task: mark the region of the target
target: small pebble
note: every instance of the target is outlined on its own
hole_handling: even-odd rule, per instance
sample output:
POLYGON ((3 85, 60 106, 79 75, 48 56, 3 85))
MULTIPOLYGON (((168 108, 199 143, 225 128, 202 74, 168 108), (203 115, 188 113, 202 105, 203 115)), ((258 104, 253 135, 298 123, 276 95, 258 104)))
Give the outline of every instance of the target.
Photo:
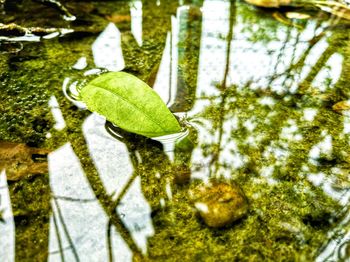
POLYGON ((231 224, 241 218, 247 213, 248 209, 248 203, 246 198, 241 188, 237 185, 233 183, 217 182, 207 186, 202 186, 197 190, 199 191, 194 193, 195 197, 195 206, 199 212, 206 225, 210 227, 219 228, 227 226, 231 224))
POLYGON ((333 105, 332 108, 335 112, 342 114, 346 111, 349 111, 350 109, 350 102, 348 101, 342 101, 340 102, 339 102, 333 105))

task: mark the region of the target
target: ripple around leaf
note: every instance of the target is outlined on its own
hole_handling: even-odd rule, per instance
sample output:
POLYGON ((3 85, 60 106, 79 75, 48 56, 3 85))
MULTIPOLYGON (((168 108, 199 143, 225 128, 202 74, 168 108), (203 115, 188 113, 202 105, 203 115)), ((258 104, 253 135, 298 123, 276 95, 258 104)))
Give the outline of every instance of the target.
POLYGON ((77 81, 75 81, 72 83, 70 83, 71 79, 70 78, 66 78, 63 83, 62 90, 65 97, 75 105, 79 108, 86 109, 86 107, 85 103, 79 100, 80 96, 79 97, 80 90, 80 86, 77 81))

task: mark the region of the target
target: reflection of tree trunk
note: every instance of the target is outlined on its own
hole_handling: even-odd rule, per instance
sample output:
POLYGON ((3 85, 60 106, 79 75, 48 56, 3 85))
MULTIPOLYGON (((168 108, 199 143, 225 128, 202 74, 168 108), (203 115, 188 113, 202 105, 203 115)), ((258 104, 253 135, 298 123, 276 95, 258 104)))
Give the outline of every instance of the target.
MULTIPOLYGON (((146 78, 148 71, 155 65, 159 64, 163 53, 158 51, 160 46, 164 47, 167 33, 171 27, 170 16, 162 9, 164 5, 157 6, 155 1, 143 1, 143 28, 148 31, 144 38, 142 47, 138 47, 136 41, 122 41, 124 57, 126 64, 126 70, 136 71, 137 75, 142 78, 146 78), (135 56, 128 53, 137 49, 139 53, 138 58, 138 64, 133 60, 135 56), (155 29, 155 18, 157 22, 156 25, 160 30, 155 29), (157 51, 156 55, 151 52, 157 51)), ((135 143, 134 139, 128 144, 130 152, 135 151, 134 147, 137 146, 137 149, 142 159, 150 159, 149 155, 151 151, 154 160, 141 165, 141 163, 137 163, 137 159, 132 159, 135 166, 135 175, 140 175, 143 193, 150 204, 153 211, 159 209, 159 203, 161 198, 165 198, 165 185, 167 174, 161 174, 161 179, 157 178, 157 173, 167 169, 171 165, 162 149, 161 149, 151 141, 145 142, 142 138, 139 142, 137 138, 135 143)), ((69 139, 76 154, 80 161, 90 185, 100 203, 110 220, 109 223, 113 225, 134 254, 134 259, 138 259, 143 257, 138 247, 133 240, 127 228, 125 227, 115 209, 117 202, 113 202, 105 190, 96 168, 89 154, 89 150, 83 135, 81 128, 74 133, 74 137, 70 137, 69 139)), ((69 123, 69 119, 72 119, 72 115, 66 118, 68 128, 72 127, 82 126, 84 119, 78 116, 74 119, 83 119, 78 122, 69 123)), ((109 250, 109 258, 113 257, 111 249, 109 250)), ((107 235, 110 234, 110 226, 107 227, 107 235)), ((125 40, 127 32, 123 32, 123 39, 125 40)), ((64 116, 71 112, 63 112, 64 116)), ((124 191, 127 192, 127 186, 124 191)), ((165 10, 169 10, 168 6, 165 10)))
POLYGON ((332 47, 328 47, 322 54, 320 58, 318 59, 316 63, 313 67, 311 71, 307 76, 301 84, 300 82, 300 88, 305 91, 305 90, 309 90, 313 80, 314 80, 317 75, 322 69, 325 65, 330 57, 334 54, 334 51, 332 47))
POLYGON ((229 72, 230 64, 230 59, 231 47, 233 36, 233 28, 235 23, 236 17, 236 8, 235 1, 231 1, 230 8, 230 13, 229 32, 227 38, 227 43, 228 43, 226 55, 226 64, 224 73, 224 77, 220 87, 222 94, 221 96, 220 107, 221 108, 220 113, 218 127, 219 125, 219 136, 217 146, 210 163, 214 170, 210 169, 210 176, 217 175, 218 170, 220 165, 219 161, 221 150, 222 144, 222 140, 224 129, 223 131, 223 126, 225 119, 225 107, 227 95, 226 91, 227 87, 227 80, 229 72))
MULTIPOLYGON (((88 147, 83 133, 82 126, 86 118, 89 113, 86 111, 82 112, 68 111, 63 110, 67 107, 62 106, 68 102, 59 96, 57 98, 60 105, 61 105, 63 117, 66 120, 67 128, 75 130, 72 134, 69 135, 68 139, 71 143, 73 150, 79 159, 84 172, 95 195, 110 220, 109 223, 113 225, 116 229, 135 256, 141 258, 142 254, 132 238, 129 231, 124 225, 115 208, 115 204, 105 190, 105 188, 99 176, 98 172, 90 155, 88 147)), ((55 140, 59 141, 63 139, 58 136, 55 140)), ((109 250, 109 254, 111 255, 113 251, 109 250)))
POLYGON ((163 146, 160 142, 137 135, 128 133, 120 129, 118 132, 124 139, 118 139, 125 144, 130 154, 131 161, 135 172, 131 179, 133 179, 136 175, 140 176, 142 190, 145 197, 153 210, 158 210, 160 201, 163 197, 164 201, 166 197, 165 190, 165 186, 168 179, 170 181, 171 176, 172 164, 163 150, 163 146), (140 157, 136 157, 137 154, 140 157))
MULTIPOLYGON (((293 52, 291 57, 294 58, 296 53, 299 40, 301 33, 299 31, 296 37, 292 37, 292 29, 288 27, 288 29, 285 41, 283 43, 282 47, 279 52, 276 63, 274 67, 273 73, 270 77, 266 87, 270 87, 274 81, 280 77, 284 77, 285 78, 281 86, 286 86, 288 81, 292 80, 292 83, 299 80, 297 78, 304 66, 305 62, 314 46, 322 40, 326 32, 323 31, 315 36, 310 40, 309 39, 309 44, 307 48, 303 53, 297 62, 293 63, 293 59, 290 62, 290 64, 283 73, 278 74, 278 66, 285 62, 284 55, 285 57, 285 51, 289 48, 292 43, 291 42, 294 38, 293 48, 293 52)), ((322 29, 321 24, 317 24, 316 29, 322 29)), ((288 84, 291 85, 293 84, 288 84)))
POLYGON ((115 206, 109 195, 107 193, 95 167, 93 161, 90 156, 88 148, 86 142, 82 133, 77 137, 77 139, 71 142, 73 148, 80 161, 90 185, 103 208, 109 218, 111 223, 115 226, 117 231, 122 237, 129 247, 132 252, 136 255, 142 255, 132 238, 128 230, 124 225, 121 220, 114 207, 115 206))
POLYGON ((40 175, 30 179, 21 180, 17 182, 9 184, 10 194, 15 225, 15 261, 21 261, 47 261, 48 257, 49 220, 51 211, 50 202, 51 192, 49 184, 48 176, 40 175))
POLYGON ((143 44, 140 48, 129 30, 132 26, 127 26, 125 31, 122 30, 122 46, 124 58, 126 66, 125 70, 138 76, 144 81, 148 82, 149 79, 155 79, 151 75, 152 73, 156 74, 158 70, 153 70, 158 68, 162 57, 162 52, 165 46, 167 33, 171 28, 171 17, 175 12, 178 5, 177 1, 172 1, 166 4, 157 5, 157 1, 153 0, 151 1, 145 0, 141 2, 143 6, 142 11, 142 30, 147 33, 143 35, 143 44))
POLYGON ((197 81, 198 68, 199 66, 198 60, 199 56, 202 27, 202 14, 200 10, 203 1, 199 1, 196 5, 190 5, 188 10, 180 13, 180 17, 178 17, 179 25, 178 61, 178 67, 173 70, 177 70, 177 87, 176 96, 173 103, 169 109, 173 112, 187 112, 193 107, 195 100, 197 81))
MULTIPOLYGON (((174 182, 183 185, 189 181, 181 178, 177 180, 177 175, 184 170, 179 170, 180 165, 187 167, 185 172, 190 176, 189 166, 192 153, 194 146, 192 143, 196 136, 195 131, 190 130, 190 134, 182 140, 185 143, 176 143, 174 152, 175 154, 175 163, 172 163, 164 151, 163 146, 160 142, 137 135, 128 133, 120 129, 114 127, 111 135, 125 144, 129 152, 134 171, 134 175, 129 182, 136 176, 140 176, 141 180, 141 187, 143 195, 146 199, 152 210, 151 215, 153 223, 155 234, 149 241, 163 232, 164 227, 169 223, 168 219, 170 210, 169 200, 167 193, 167 186, 171 187, 172 194, 174 194, 174 198, 178 197, 177 193, 180 187, 173 186, 174 182)), ((128 183, 117 198, 116 206, 126 191, 127 191, 128 183)), ((112 125, 107 122, 107 131, 111 130, 112 125)), ((150 245, 149 253, 152 257, 152 245, 150 245)), ((183 197, 178 201, 187 201, 183 197)))
MULTIPOLYGON (((151 86, 154 84, 159 68, 168 33, 171 29, 171 21, 170 17, 176 13, 178 5, 175 1, 166 5, 166 9, 164 5, 157 5, 155 1, 143 1, 143 15, 142 28, 148 33, 143 35, 143 46, 139 47, 135 40, 130 34, 130 25, 125 27, 126 31, 122 33, 122 47, 126 66, 125 70, 135 74, 151 86), (137 64, 135 61, 135 52, 137 52, 137 64), (132 50, 133 54, 129 54, 132 50)), ((187 14, 177 19, 187 18, 186 22, 181 24, 187 28, 180 28, 180 41, 178 50, 179 58, 178 68, 174 69, 178 71, 178 80, 177 92, 175 102, 170 109, 174 112, 183 112, 191 109, 195 99, 197 81, 198 61, 196 61, 199 56, 199 48, 201 36, 201 25, 202 21, 201 12, 199 9, 203 1, 201 0, 190 6, 187 14)))
MULTIPOLYGON (((349 82, 350 84, 350 56, 348 55, 350 52, 350 43, 348 40, 346 47, 345 45, 342 53, 343 59, 343 63, 341 75, 338 81, 335 85, 336 92, 337 92, 342 99, 349 99, 350 89, 349 82)), ((337 35, 342 39, 335 39, 337 38, 330 40, 334 43, 337 43, 341 41, 343 41, 344 46, 345 44, 344 40, 342 40, 343 35, 338 32, 341 35, 337 35)))

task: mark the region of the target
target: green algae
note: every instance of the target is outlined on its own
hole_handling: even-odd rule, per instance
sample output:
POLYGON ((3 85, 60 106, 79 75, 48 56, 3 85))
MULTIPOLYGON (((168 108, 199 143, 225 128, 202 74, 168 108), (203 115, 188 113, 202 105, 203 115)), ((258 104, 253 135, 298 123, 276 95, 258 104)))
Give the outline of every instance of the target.
POLYGON ((43 175, 41 176, 34 176, 9 185, 14 219, 16 227, 15 236, 17 245, 15 250, 16 256, 16 260, 21 261, 30 261, 33 257, 37 261, 47 261, 48 250, 47 248, 48 244, 50 215, 51 211, 51 191, 49 185, 49 179, 47 175, 43 175))
MULTIPOLYGON (((166 156, 160 144, 129 134, 123 134, 125 144, 131 153, 137 149, 143 162, 133 161, 135 174, 141 177, 142 191, 151 207, 155 234, 148 241, 148 261, 307 261, 314 260, 328 236, 329 232, 343 217, 340 204, 325 194, 322 189, 312 184, 307 178, 309 172, 323 172, 326 176, 349 182, 347 174, 334 174, 332 167, 350 170, 348 135, 343 134, 343 117, 331 110, 331 105, 349 97, 349 36, 340 30, 334 30, 328 39, 330 53, 343 53, 343 72, 334 88, 326 90, 326 99, 321 99, 311 86, 312 76, 303 83, 303 90, 298 93, 276 94, 270 89, 255 91, 246 87, 242 89, 232 85, 221 91, 219 103, 217 97, 209 97, 210 106, 194 117, 208 120, 213 128, 209 131, 213 134, 222 128, 222 120, 239 118, 239 126, 229 135, 236 143, 241 154, 247 157, 246 164, 240 168, 232 168, 230 164, 217 162, 219 169, 227 169, 234 180, 241 186, 249 201, 250 207, 248 215, 227 229, 212 229, 207 227, 194 211, 188 192, 197 187, 198 181, 173 186, 173 199, 167 203, 165 208, 160 205, 160 198, 167 198, 164 190, 165 184, 176 176, 177 168, 166 156), (325 129, 332 138, 333 150, 332 155, 325 155, 319 160, 319 164, 309 163, 309 150, 324 138, 320 135, 325 129), (287 120, 293 120, 300 130, 302 141, 279 140, 282 128, 289 124, 287 120), (287 150, 290 156, 282 161, 271 155, 265 157, 263 153, 269 144, 287 150), (270 177, 277 181, 275 185, 269 185, 259 176, 266 163, 277 166, 270 177), (246 141, 252 134, 242 123, 254 118, 256 125, 254 136, 261 138, 254 147, 246 141), (317 108, 317 114, 312 122, 302 120, 304 108, 317 108), (260 97, 272 97, 276 102, 274 106, 259 105, 260 97), (306 165, 309 171, 303 171, 306 165), (161 174, 160 181, 156 174, 161 174)), ((69 141, 81 161, 83 168, 97 198, 130 247, 141 260, 145 260, 121 223, 115 215, 114 207, 100 180, 95 166, 89 155, 82 131, 82 125, 89 113, 76 107, 63 97, 61 90, 63 79, 68 75, 82 81, 85 77, 70 68, 81 56, 86 56, 89 64, 93 61, 90 48, 95 37, 90 35, 81 39, 69 38, 55 39, 25 45, 23 51, 16 55, 0 55, 1 98, 0 136, 2 140, 21 142, 54 150, 69 141), (53 129, 54 122, 47 104, 52 95, 56 96, 66 123, 66 128, 60 131, 53 129), (48 140, 47 133, 53 135, 48 140)), ((45 261, 47 257, 48 233, 51 195, 47 176, 35 176, 9 185, 16 227, 16 257, 20 262, 35 257, 37 261, 45 261)), ((145 16, 161 18, 158 27, 152 27, 152 21, 146 21, 144 44, 141 49, 133 42, 127 26, 123 23, 123 51, 126 62, 126 71, 134 73, 142 79, 147 80, 152 69, 158 66, 165 43, 165 36, 170 27, 169 16, 175 13, 176 6, 172 0, 166 10, 159 8, 153 13, 154 4, 144 3, 145 16)), ((181 65, 179 70, 187 87, 183 93, 189 101, 184 108, 188 111, 192 106, 197 82, 199 35, 195 33, 193 37, 183 36, 182 52, 196 53, 188 59, 183 55, 180 60, 181 65)), ((265 43, 276 40, 276 31, 282 26, 267 13, 239 3, 238 9, 246 24, 257 24, 260 30, 250 40, 265 43)), ((200 147, 206 156, 219 155, 225 146, 209 141, 197 141, 191 145, 175 149, 177 165, 182 163, 192 168, 191 155, 194 148, 200 147)), ((111 7, 109 2, 97 5, 92 2, 93 7, 101 14, 108 14, 111 7)), ((324 63, 320 63, 311 69, 310 77, 320 71, 324 63)), ((127 3, 120 3, 119 14, 128 14, 127 3)), ((201 23, 195 16, 193 27, 197 30, 201 23)))

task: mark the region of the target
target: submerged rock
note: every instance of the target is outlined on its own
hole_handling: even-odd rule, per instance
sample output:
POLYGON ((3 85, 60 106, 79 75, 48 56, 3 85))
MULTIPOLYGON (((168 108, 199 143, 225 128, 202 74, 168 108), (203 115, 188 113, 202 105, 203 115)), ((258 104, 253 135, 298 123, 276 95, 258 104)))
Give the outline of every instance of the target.
POLYGON ((182 164, 184 165, 178 165, 176 168, 176 170, 174 178, 174 182, 178 185, 184 185, 189 183, 191 178, 191 172, 190 168, 186 165, 182 164))
POLYGON ((339 102, 333 105, 332 108, 335 112, 342 114, 345 113, 345 112, 350 110, 350 102, 348 101, 342 101, 340 102, 339 102))
POLYGON ((195 206, 199 212, 206 225, 217 228, 224 227, 229 225, 233 222, 243 217, 247 213, 248 209, 248 203, 246 198, 241 188, 237 185, 233 183, 216 182, 204 187, 200 187, 196 193, 195 191, 195 206))

